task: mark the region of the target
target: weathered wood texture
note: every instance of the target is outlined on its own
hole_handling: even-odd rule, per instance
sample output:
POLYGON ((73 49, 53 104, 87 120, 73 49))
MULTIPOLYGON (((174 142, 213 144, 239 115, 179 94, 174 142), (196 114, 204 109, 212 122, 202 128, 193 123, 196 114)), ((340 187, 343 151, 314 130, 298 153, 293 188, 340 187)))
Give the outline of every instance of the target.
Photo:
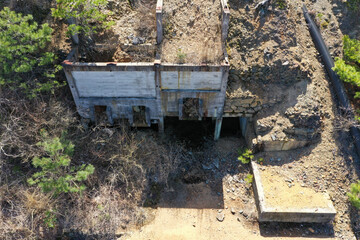
POLYGON ((222 38, 222 42, 225 44, 228 33, 230 18, 230 12, 229 8, 227 4, 227 0, 221 0, 222 16, 221 22, 222 38))
POLYGON ((185 90, 219 90, 220 92, 221 86, 222 76, 222 72, 201 72, 179 71, 162 71, 161 74, 161 90, 168 89, 185 90))
POLYGON ((155 89, 155 72, 153 71, 80 71, 73 71, 72 74, 75 80, 75 84, 79 93, 79 97, 132 97, 155 98, 156 94, 155 89))
POLYGON ((132 106, 144 106, 149 109, 151 120, 159 122, 166 116, 179 116, 179 102, 186 98, 197 98, 202 100, 202 117, 213 117, 217 118, 222 116, 225 98, 225 94, 228 75, 229 66, 225 64, 221 66, 183 65, 161 65, 160 63, 128 64, 104 64, 94 63, 90 64, 76 63, 65 63, 64 68, 68 82, 78 108, 79 113, 82 117, 87 118, 94 119, 94 105, 108 106, 110 110, 112 119, 116 119, 125 118, 132 122, 132 106))
POLYGON ((161 108, 164 116, 179 116, 180 109, 179 109, 181 101, 186 98, 197 98, 202 100, 202 117, 220 117, 222 116, 225 99, 229 66, 226 64, 221 66, 217 65, 212 66, 200 65, 167 64, 166 64, 161 64, 159 70, 159 78, 161 93, 161 108))
POLYGON ((162 14, 163 0, 157 0, 156 11, 156 19, 157 37, 157 44, 161 44, 163 37, 163 31, 162 14))

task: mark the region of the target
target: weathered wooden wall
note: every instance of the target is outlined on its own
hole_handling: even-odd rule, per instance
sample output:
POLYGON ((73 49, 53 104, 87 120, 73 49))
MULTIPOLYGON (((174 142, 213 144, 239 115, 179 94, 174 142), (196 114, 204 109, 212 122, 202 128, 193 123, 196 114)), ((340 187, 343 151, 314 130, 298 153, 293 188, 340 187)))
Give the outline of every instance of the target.
POLYGON ((228 77, 228 65, 203 66, 176 64, 164 64, 160 66, 159 76, 161 100, 161 108, 164 116, 179 116, 180 111, 181 101, 186 98, 197 98, 202 100, 202 109, 203 117, 211 117, 216 118, 222 116, 225 99, 227 79, 228 77))
POLYGON ((139 97, 150 98, 156 96, 155 87, 155 73, 152 69, 152 71, 79 71, 72 71, 72 74, 79 93, 79 97, 139 97))
POLYGON ((145 106, 149 111, 150 120, 154 123, 162 123, 164 117, 169 116, 177 116, 181 115, 180 105, 182 100, 186 98, 196 98, 201 99, 202 107, 202 117, 209 117, 218 118, 222 116, 224 105, 229 66, 228 64, 216 66, 204 66, 175 64, 147 63, 118 63, 114 64, 98 63, 74 63, 66 60, 63 66, 79 112, 82 117, 94 120, 94 106, 99 105, 108 107, 107 111, 110 119, 119 119, 123 118, 128 119, 132 124, 132 106, 145 106))
MULTIPOLYGON (((211 66, 207 65, 163 64, 158 60, 152 63, 79 63, 77 57, 79 51, 75 47, 63 64, 65 73, 79 113, 84 118, 95 120, 95 106, 105 106, 110 123, 115 119, 128 119, 131 125, 133 122, 133 106, 144 106, 150 123, 159 123, 159 129, 163 130, 163 118, 167 116, 175 116, 182 117, 181 109, 184 99, 192 98, 198 99, 201 104, 201 117, 211 117, 216 119, 215 139, 219 137, 224 107, 229 66, 225 45, 229 21, 229 10, 226 0, 221 0, 222 14, 221 18, 224 64, 211 66)), ((157 0, 156 14, 157 42, 160 46, 163 36, 162 9, 163 0, 157 0)))

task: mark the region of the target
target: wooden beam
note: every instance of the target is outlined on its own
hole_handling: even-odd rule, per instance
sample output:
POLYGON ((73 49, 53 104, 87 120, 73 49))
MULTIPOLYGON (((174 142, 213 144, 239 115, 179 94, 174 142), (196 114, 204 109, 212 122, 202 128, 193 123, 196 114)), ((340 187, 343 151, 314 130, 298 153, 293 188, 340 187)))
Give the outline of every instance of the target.
POLYGON ((217 141, 220 137, 222 122, 222 117, 218 118, 217 117, 216 122, 214 137, 214 140, 217 141))

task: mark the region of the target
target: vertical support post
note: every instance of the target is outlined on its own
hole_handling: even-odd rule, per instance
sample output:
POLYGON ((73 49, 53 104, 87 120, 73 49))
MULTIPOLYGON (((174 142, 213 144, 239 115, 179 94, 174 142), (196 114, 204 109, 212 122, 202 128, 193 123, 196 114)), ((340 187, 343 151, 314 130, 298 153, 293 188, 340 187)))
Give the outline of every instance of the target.
MULTIPOLYGON (((161 69, 160 71, 161 60, 155 60, 154 64, 155 76, 156 95, 157 107, 158 125, 158 131, 159 133, 163 133, 164 131, 164 116, 162 108, 161 93, 161 69)), ((157 0, 159 1, 161 0, 157 0)))
POLYGON ((159 119, 158 122, 158 132, 162 134, 163 132, 164 134, 164 118, 163 117, 159 119))
POLYGON ((156 17, 157 35, 157 43, 158 45, 161 44, 163 37, 163 29, 162 16, 162 12, 163 0, 157 0, 156 11, 156 17))
POLYGON ((247 122, 247 118, 245 117, 239 117, 240 125, 241 133, 244 138, 246 136, 247 122))
POLYGON ((96 123, 95 110, 95 106, 93 105, 91 106, 90 107, 90 114, 89 112, 90 116, 90 120, 95 123, 98 124, 96 123))
POLYGON ((222 35, 222 40, 223 44, 225 44, 228 33, 230 18, 230 12, 229 8, 227 4, 227 0, 221 0, 222 14, 222 21, 221 25, 222 35))
POLYGON ((70 53, 68 57, 62 64, 68 84, 70 88, 73 98, 77 108, 77 110, 80 116, 84 118, 89 118, 92 120, 90 121, 95 121, 95 116, 93 106, 89 106, 89 104, 81 102, 80 103, 80 98, 75 81, 74 76, 73 78, 72 71, 77 69, 72 66, 73 65, 71 61, 77 58, 77 47, 75 47, 70 53))
POLYGON ((110 106, 107 106, 106 109, 106 113, 108 120, 111 125, 114 125, 114 121, 112 115, 112 110, 110 106))
POLYGON ((214 140, 217 141, 220 137, 222 122, 222 117, 218 117, 216 120, 215 131, 214 136, 214 140))

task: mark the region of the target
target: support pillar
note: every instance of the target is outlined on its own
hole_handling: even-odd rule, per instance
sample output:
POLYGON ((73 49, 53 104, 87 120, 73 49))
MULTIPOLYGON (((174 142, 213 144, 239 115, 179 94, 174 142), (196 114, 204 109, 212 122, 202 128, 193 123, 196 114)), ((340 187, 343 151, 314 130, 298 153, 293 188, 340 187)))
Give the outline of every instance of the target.
POLYGON ((158 121, 158 132, 162 134, 163 132, 164 134, 164 118, 160 118, 158 121))
POLYGON ((222 14, 221 24, 222 36, 222 42, 225 44, 228 33, 229 26, 230 20, 230 13, 229 8, 227 4, 227 0, 221 0, 222 14))
POLYGON ((163 0, 157 0, 156 11, 156 16, 157 34, 157 43, 158 45, 161 44, 163 37, 163 31, 162 16, 162 12, 163 0))
POLYGON ((114 125, 114 121, 112 115, 112 110, 110 106, 107 106, 106 109, 106 113, 108 120, 108 122, 111 124, 109 125, 114 125))
POLYGON ((222 122, 222 117, 216 119, 215 131, 214 136, 214 140, 217 141, 220 137, 222 122))
POLYGON ((240 124, 241 134, 244 138, 246 136, 247 122, 247 118, 245 117, 239 117, 240 124))

